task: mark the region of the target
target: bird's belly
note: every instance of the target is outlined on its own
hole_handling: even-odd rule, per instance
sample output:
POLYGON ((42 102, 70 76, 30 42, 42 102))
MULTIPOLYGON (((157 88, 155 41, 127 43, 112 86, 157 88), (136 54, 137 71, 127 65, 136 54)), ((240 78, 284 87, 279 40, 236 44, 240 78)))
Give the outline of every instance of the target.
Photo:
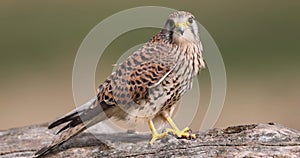
POLYGON ((143 100, 140 104, 135 106, 135 108, 131 108, 130 111, 128 111, 127 121, 134 124, 143 123, 155 118, 158 115, 165 104, 169 99, 171 97, 164 91, 163 87, 159 86, 149 90, 149 97, 147 100, 143 100))
POLYGON ((167 112, 171 115, 172 107, 174 108, 174 107, 176 103, 181 97, 185 90, 181 90, 180 86, 178 89, 177 89, 172 86, 159 86, 150 92, 149 99, 147 100, 143 100, 140 104, 135 106, 135 108, 131 108, 126 118, 127 122, 131 125, 145 124, 146 122, 146 125, 149 120, 157 119, 162 111, 166 111, 167 112))

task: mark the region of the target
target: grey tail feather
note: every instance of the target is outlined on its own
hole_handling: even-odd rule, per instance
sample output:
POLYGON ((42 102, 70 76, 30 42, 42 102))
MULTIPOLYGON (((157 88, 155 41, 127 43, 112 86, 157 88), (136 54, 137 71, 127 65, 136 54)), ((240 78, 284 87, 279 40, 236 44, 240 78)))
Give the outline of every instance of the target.
POLYGON ((45 155, 54 149, 56 146, 47 146, 40 149, 40 150, 35 153, 34 158, 38 158, 44 156, 45 155))
POLYGON ((96 104, 97 102, 96 97, 93 97, 93 98, 89 100, 89 101, 77 108, 73 110, 67 114, 56 120, 50 124, 49 123, 48 129, 51 129, 55 127, 70 121, 77 120, 78 120, 78 116, 83 115, 81 114, 89 110, 91 106, 96 104))
POLYGON ((75 136, 81 132, 86 129, 86 128, 90 122, 86 122, 78 125, 76 127, 70 128, 64 132, 56 139, 49 145, 40 149, 40 150, 35 153, 34 157, 36 158, 41 157, 47 154, 57 147, 65 142, 71 138, 75 136))
MULTIPOLYGON (((60 129, 56 134, 61 133, 51 144, 43 148, 36 152, 34 157, 40 157, 47 154, 48 153, 74 136, 78 134, 87 128, 92 126, 97 123, 104 120, 108 117, 112 117, 106 115, 106 112, 114 109, 113 105, 109 105, 103 102, 102 102, 96 106, 86 106, 86 105, 79 107, 78 111, 72 111, 68 114, 59 119, 51 124, 50 125, 49 127, 52 128, 61 124, 68 122, 64 127, 60 129)), ((94 101, 93 103, 88 105, 94 105, 95 103, 94 101)))
POLYGON ((51 129, 59 125, 69 121, 72 121, 74 118, 75 117, 78 115, 78 112, 75 112, 69 115, 64 116, 64 117, 57 120, 51 123, 48 127, 48 129, 51 129))
MULTIPOLYGON (((59 130, 56 134, 58 134, 67 129, 70 128, 77 126, 79 124, 85 123, 86 121, 91 120, 105 111, 106 111, 112 107, 114 107, 109 105, 108 105, 103 102, 92 108, 87 109, 82 112, 78 112, 75 114, 68 115, 65 117, 61 117, 63 118, 59 119, 50 125, 48 128, 55 124, 55 126, 68 122, 64 127, 59 130)), ((100 118, 101 121, 104 119, 100 118)), ((95 123, 97 123, 96 121, 95 123)))

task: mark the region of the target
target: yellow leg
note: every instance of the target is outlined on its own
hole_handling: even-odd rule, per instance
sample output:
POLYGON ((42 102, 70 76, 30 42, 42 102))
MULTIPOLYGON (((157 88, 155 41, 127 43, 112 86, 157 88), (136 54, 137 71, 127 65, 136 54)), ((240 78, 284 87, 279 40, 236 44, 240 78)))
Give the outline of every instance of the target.
POLYGON ((187 138, 191 138, 195 139, 196 137, 196 135, 195 134, 191 134, 189 131, 191 130, 189 129, 191 128, 187 127, 182 130, 179 130, 178 128, 173 121, 170 116, 166 116, 166 119, 168 123, 169 123, 172 128, 173 129, 167 128, 166 130, 167 132, 171 132, 175 135, 180 138, 184 137, 187 138))
POLYGON ((152 144, 156 141, 154 140, 160 139, 169 134, 168 133, 168 132, 161 133, 159 134, 156 130, 152 121, 153 120, 149 120, 148 124, 150 129, 151 129, 152 138, 150 142, 151 145, 154 145, 152 144))

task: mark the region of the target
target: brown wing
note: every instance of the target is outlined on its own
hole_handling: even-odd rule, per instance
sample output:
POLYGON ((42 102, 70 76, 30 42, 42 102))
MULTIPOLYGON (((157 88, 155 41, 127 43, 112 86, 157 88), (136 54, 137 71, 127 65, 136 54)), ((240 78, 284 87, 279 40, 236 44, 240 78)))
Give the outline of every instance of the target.
POLYGON ((142 64, 134 69, 131 73, 130 76, 128 83, 129 91, 131 98, 136 104, 140 104, 141 100, 147 100, 148 96, 148 90, 153 87, 161 83, 168 74, 173 70, 173 66, 168 63, 167 62, 168 65, 165 63, 147 62, 149 63, 142 64))
POLYGON ((143 99, 147 99, 147 91, 151 88, 159 84, 172 70, 176 63, 173 55, 176 50, 172 44, 165 43, 162 41, 156 41, 154 40, 149 42, 142 47, 125 60, 109 78, 106 83, 108 83, 106 87, 102 87, 102 91, 99 91, 99 95, 98 99, 100 102, 103 101, 108 104, 120 105, 122 106, 129 105, 133 103, 139 104, 143 99))

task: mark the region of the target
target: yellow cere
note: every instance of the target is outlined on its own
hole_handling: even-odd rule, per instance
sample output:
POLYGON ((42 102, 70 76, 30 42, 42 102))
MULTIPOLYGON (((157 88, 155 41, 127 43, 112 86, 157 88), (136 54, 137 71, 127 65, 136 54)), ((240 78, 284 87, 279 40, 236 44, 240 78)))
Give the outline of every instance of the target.
POLYGON ((176 24, 176 27, 184 27, 188 25, 188 22, 180 22, 176 24))

